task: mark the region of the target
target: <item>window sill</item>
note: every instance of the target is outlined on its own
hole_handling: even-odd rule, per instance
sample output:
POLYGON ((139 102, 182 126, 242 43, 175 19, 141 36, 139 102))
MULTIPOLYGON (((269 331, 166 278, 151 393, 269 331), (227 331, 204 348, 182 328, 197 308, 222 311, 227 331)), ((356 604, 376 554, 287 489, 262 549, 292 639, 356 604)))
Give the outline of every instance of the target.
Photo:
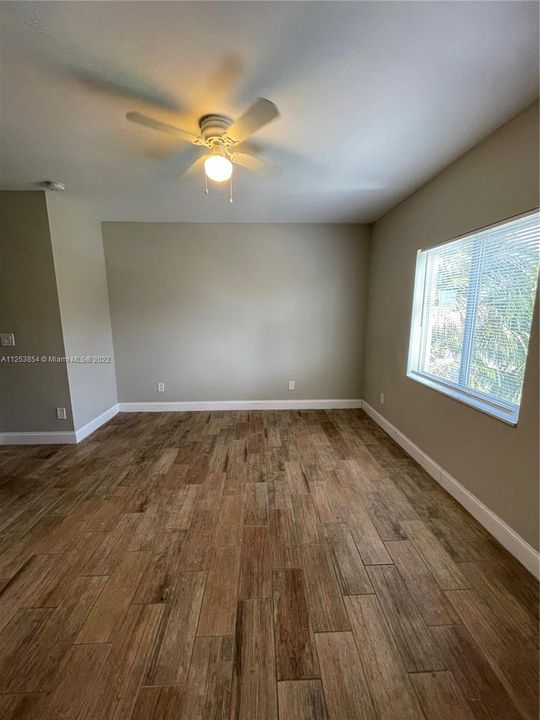
POLYGON ((409 371, 406 377, 431 389, 441 393, 505 423, 511 426, 516 426, 518 419, 519 409, 515 411, 494 405, 490 403, 444 383, 437 381, 413 371, 409 371))

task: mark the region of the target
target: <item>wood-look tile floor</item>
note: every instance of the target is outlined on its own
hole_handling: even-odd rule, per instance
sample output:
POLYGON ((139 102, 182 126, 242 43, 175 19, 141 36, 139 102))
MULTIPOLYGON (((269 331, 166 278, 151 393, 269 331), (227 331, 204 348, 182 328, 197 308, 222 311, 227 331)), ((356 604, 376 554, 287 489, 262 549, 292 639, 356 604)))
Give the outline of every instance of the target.
POLYGON ((537 587, 534 579, 361 411, 262 412, 121 414, 79 446, 0 447, 0 716, 5 720, 215 720, 222 719, 261 720, 538 720, 537 587))

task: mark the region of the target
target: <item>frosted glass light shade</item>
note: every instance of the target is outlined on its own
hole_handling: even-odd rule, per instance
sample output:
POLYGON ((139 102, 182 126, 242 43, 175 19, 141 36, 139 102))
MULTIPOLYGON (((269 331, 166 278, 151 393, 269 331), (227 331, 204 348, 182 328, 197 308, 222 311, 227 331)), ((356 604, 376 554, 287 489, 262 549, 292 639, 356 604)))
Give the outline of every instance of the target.
POLYGON ((232 174, 233 166, 230 160, 224 156, 220 155, 213 155, 205 160, 204 165, 206 175, 212 180, 218 182, 223 182, 229 179, 232 174))

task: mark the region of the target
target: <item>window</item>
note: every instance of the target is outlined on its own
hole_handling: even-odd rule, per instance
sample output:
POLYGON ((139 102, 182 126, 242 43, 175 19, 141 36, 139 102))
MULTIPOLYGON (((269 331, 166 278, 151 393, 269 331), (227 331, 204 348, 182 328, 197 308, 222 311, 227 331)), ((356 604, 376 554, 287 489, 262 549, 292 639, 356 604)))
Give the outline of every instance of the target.
POLYGON ((415 282, 408 371, 409 377, 512 424, 517 424, 540 262, 540 215, 536 212, 497 225, 418 253, 415 282))

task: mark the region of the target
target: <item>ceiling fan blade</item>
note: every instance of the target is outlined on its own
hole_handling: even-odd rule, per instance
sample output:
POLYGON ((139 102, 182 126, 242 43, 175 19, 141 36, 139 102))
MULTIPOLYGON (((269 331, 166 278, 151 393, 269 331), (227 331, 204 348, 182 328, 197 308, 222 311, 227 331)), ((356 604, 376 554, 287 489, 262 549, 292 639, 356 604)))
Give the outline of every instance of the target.
POLYGON ((134 123, 153 129, 170 134, 178 135, 187 141, 196 144, 201 144, 201 141, 199 137, 193 134, 171 125, 154 119, 138 112, 128 112, 126 115, 126 119, 134 123))
POLYGON ((238 119, 228 128, 227 135, 232 139, 238 142, 241 142, 254 133, 263 126, 278 116, 279 112, 275 104, 264 98, 258 98, 254 104, 238 119))
POLYGON ((233 93, 233 87, 239 81, 242 69, 241 61, 236 55, 229 55, 224 58, 222 62, 212 71, 206 81, 202 78, 193 97, 190 98, 190 111, 193 116, 199 117, 208 113, 209 108, 227 107, 228 100, 233 93))
POLYGON ((178 101, 174 97, 147 83, 143 79, 126 72, 120 71, 105 65, 94 70, 83 67, 73 67, 68 71, 82 84, 91 90, 107 94, 118 99, 123 98, 150 106, 161 108, 166 111, 179 113, 183 109, 178 101))
POLYGON ((268 177, 279 177, 282 173, 282 169, 273 164, 249 154, 243 153, 235 153, 231 155, 232 162, 248 169, 268 177))
POLYGON ((205 148, 200 146, 186 145, 166 159, 161 165, 161 173, 169 177, 180 177, 189 173, 197 166, 208 156, 205 148))
POLYGON ((205 153, 199 156, 192 163, 181 175, 186 175, 193 176, 196 172, 201 172, 201 181, 204 176, 204 161, 210 156, 205 153))

